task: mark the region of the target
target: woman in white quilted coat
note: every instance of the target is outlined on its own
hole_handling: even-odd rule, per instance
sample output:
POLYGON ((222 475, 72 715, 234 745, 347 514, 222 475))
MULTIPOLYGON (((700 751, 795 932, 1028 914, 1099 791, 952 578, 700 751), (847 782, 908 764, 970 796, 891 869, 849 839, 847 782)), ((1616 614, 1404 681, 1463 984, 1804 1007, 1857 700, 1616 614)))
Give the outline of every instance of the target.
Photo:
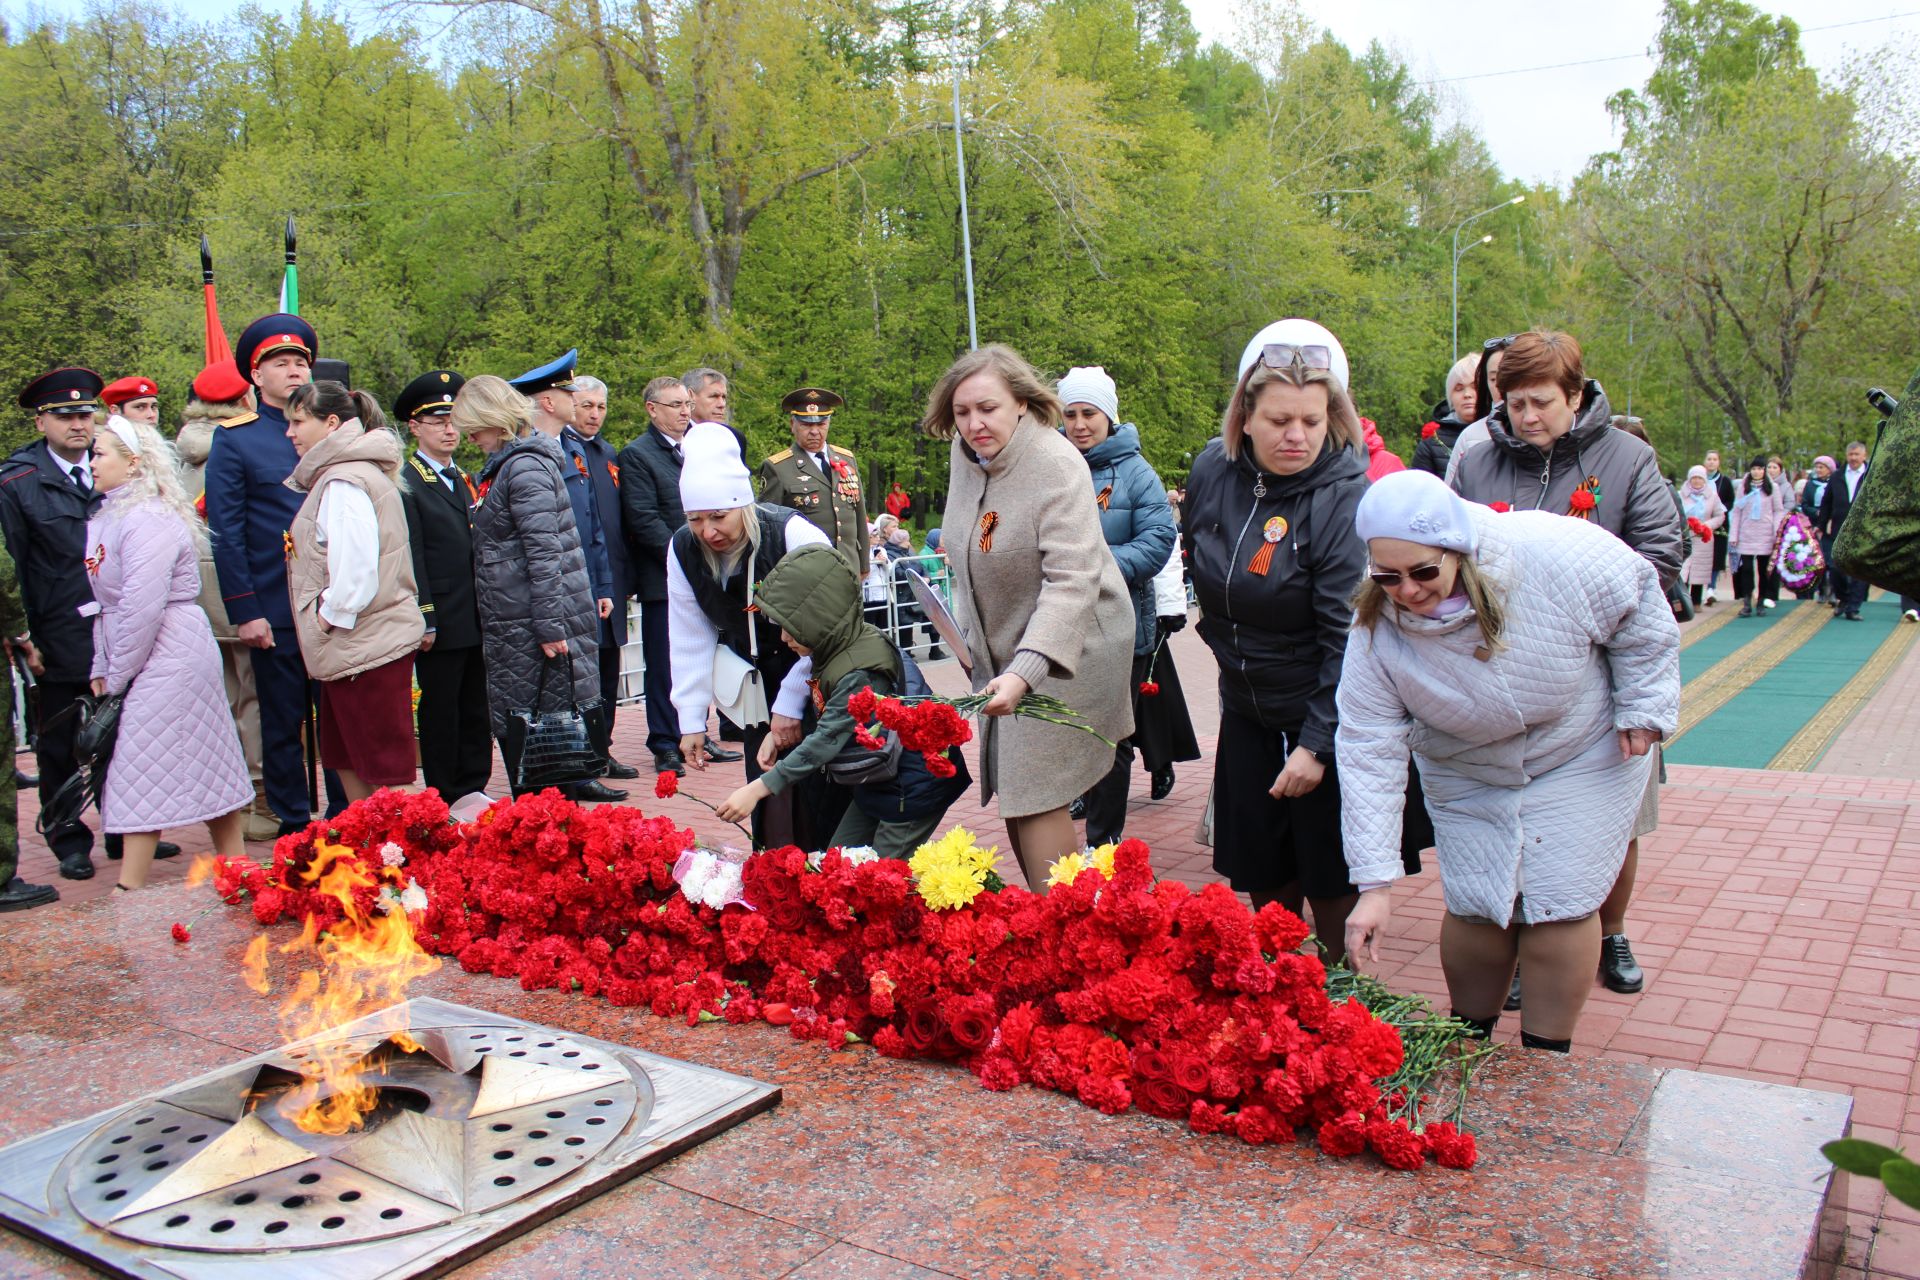
POLYGON ((1361 499, 1355 525, 1370 547, 1369 580, 1362 585, 1338 695, 1337 762, 1344 796, 1343 835, 1350 876, 1362 894, 1347 922, 1347 952, 1356 958, 1389 922, 1391 882, 1401 876, 1400 831, 1408 755, 1416 755, 1436 833, 1446 911, 1441 937, 1442 961, 1455 1014, 1490 1035, 1518 960, 1524 959, 1528 984, 1522 1042, 1565 1052, 1593 981, 1601 945, 1597 911, 1613 883, 1647 784, 1651 747, 1676 727, 1679 701, 1678 630, 1653 565, 1599 526, 1545 512, 1500 513, 1464 501, 1427 473, 1408 471, 1383 478, 1361 499))
POLYGON ((124 695, 120 724, 100 801, 105 831, 125 836, 117 889, 144 887, 162 830, 206 822, 217 855, 244 857, 242 822, 254 792, 226 696, 219 654, 207 616, 200 607, 199 521, 181 482, 174 450, 152 427, 114 415, 94 439, 93 478, 106 499, 87 527, 86 566, 95 599, 92 693, 124 695))

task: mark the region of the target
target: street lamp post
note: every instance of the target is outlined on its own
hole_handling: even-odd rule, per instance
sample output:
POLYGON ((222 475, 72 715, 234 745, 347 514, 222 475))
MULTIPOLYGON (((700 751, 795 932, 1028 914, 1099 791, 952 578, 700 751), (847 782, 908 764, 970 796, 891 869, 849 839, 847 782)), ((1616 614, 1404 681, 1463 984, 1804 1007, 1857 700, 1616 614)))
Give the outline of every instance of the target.
MULTIPOLYGON (((1472 222, 1508 207, 1522 203, 1526 196, 1522 193, 1493 207, 1469 216, 1455 225, 1452 232, 1452 358, 1456 363, 1459 358, 1458 343, 1458 264, 1463 253, 1459 245, 1459 235, 1461 230, 1472 222)), ((1482 238, 1478 243, 1486 243, 1491 237, 1482 238)))

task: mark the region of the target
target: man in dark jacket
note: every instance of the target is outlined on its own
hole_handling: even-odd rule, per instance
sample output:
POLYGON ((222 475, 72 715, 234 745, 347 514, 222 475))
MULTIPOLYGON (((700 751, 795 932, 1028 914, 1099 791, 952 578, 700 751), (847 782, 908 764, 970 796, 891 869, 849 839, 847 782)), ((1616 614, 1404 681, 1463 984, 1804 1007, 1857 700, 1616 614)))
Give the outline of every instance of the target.
POLYGON ((397 477, 407 522, 419 603, 427 629, 413 670, 420 690, 417 719, 423 781, 449 802, 486 788, 492 765, 486 686, 477 609, 471 515, 477 493, 472 481, 452 459, 460 437, 450 418, 453 401, 465 380, 457 371, 434 370, 411 381, 394 403, 395 418, 407 423, 418 446, 397 477))
POLYGON ((18 826, 16 776, 12 767, 15 743, 11 708, 14 685, 14 639, 26 631, 26 619, 18 597, 15 564, 9 555, 0 555, 0 640, 0 691, 6 697, 6 706, 0 709, 0 810, 0 912, 24 910, 58 900, 60 894, 53 887, 28 883, 18 876, 18 826))
POLYGON ((686 524, 677 488, 682 465, 681 442, 690 423, 690 395, 678 380, 660 376, 646 386, 643 399, 650 427, 621 451, 616 462, 622 477, 620 499, 632 590, 641 605, 641 634, 644 666, 643 683, 649 742, 656 772, 684 773, 684 760, 679 750, 678 720, 673 709, 666 583, 666 558, 673 533, 686 524))
MULTIPOLYGON (((18 570, 30 637, 26 649, 29 666, 37 676, 39 792, 43 808, 79 768, 75 757, 76 705, 88 691, 93 652, 91 620, 79 611, 93 599, 85 564, 85 525, 101 501, 92 484, 90 452, 102 379, 85 368, 58 368, 30 381, 19 393, 18 404, 32 414, 40 437, 16 451, 0 468, 0 529, 18 570)), ((95 873, 91 859, 93 833, 76 820, 49 833, 48 840, 66 879, 87 879, 95 873)), ((0 767, 13 768, 9 758, 0 767)))
MULTIPOLYGON (((1815 522, 1816 530, 1829 547, 1836 541, 1868 472, 1868 450, 1863 442, 1855 441, 1848 445, 1845 456, 1846 466, 1829 481, 1815 522)), ((1864 579, 1850 577, 1830 567, 1836 607, 1840 617, 1850 620, 1861 620, 1860 610, 1866 599, 1869 585, 1864 579)))
MULTIPOLYGON (((584 455, 596 515, 601 527, 613 588, 613 610, 603 622, 599 658, 602 695, 611 731, 619 698, 623 652, 628 640, 628 602, 633 590, 628 549, 624 533, 616 450, 601 432, 608 412, 608 388, 601 379, 575 374, 574 381, 575 419, 562 435, 584 455)), ((613 759, 606 776, 623 779, 638 778, 638 770, 613 759)))
MULTIPOLYGON (((577 433, 569 431, 575 414, 573 378, 578 350, 570 350, 561 357, 508 381, 533 403, 532 425, 535 432, 556 440, 564 456, 563 477, 589 579, 591 595, 600 624, 597 645, 603 645, 609 632, 606 624, 614 609, 615 586, 606 548, 606 538, 589 475, 588 464, 577 433)), ((604 801, 624 799, 627 794, 596 781, 574 784, 567 792, 575 800, 604 801)), ((618 765, 617 777, 637 777, 637 771, 618 765)), ((603 712, 610 718, 610 705, 603 712)))

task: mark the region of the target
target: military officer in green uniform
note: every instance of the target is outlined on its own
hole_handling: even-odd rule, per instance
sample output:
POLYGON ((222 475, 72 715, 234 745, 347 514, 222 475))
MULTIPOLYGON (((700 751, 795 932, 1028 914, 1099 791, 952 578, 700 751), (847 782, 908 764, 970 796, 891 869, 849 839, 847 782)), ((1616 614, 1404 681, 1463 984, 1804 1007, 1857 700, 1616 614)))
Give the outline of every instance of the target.
POLYGON ((4 655, 0 660, 4 673, 0 687, 6 698, 0 706, 0 912, 21 910, 57 900, 60 894, 51 887, 27 883, 17 875, 19 851, 13 721, 13 646, 17 638, 23 642, 27 628, 17 589, 14 561, 10 555, 0 550, 0 637, 4 638, 4 655))
POLYGON ((869 568, 868 520, 853 452, 826 442, 833 413, 845 404, 843 398, 830 390, 805 386, 787 395, 780 404, 788 418, 794 446, 769 456, 758 469, 759 501, 793 508, 820 529, 853 566, 856 574, 864 580, 869 568))

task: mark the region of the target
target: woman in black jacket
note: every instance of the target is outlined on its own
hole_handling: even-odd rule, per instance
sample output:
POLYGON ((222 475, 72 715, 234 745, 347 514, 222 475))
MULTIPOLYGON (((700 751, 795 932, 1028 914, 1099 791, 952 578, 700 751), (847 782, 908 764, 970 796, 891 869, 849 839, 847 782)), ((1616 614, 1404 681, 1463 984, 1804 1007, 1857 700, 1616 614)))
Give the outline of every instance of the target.
POLYGON ((521 763, 506 734, 511 713, 517 709, 558 710, 572 704, 588 704, 599 698, 598 616, 563 471, 564 455, 556 439, 528 430, 531 410, 527 400, 500 378, 484 375, 466 381, 453 403, 452 422, 491 454, 478 479, 479 502, 472 515, 476 588, 492 732, 501 743, 510 782, 521 763))
POLYGON ((1297 912, 1307 905, 1330 963, 1343 957, 1344 920, 1355 899, 1341 848, 1339 783, 1334 775, 1335 698, 1351 616, 1350 600, 1365 565, 1365 549, 1354 531, 1354 514, 1367 483, 1358 419, 1346 390, 1348 363, 1337 339, 1318 324, 1296 318, 1267 327, 1248 345, 1219 439, 1210 443, 1193 465, 1182 526, 1201 616, 1197 628, 1220 664, 1220 728, 1214 772, 1214 868, 1258 906, 1274 900, 1297 912))
POLYGON ((1478 375, 1481 357, 1477 352, 1460 358, 1449 371, 1446 382, 1446 399, 1435 406, 1433 419, 1424 425, 1410 464, 1412 468, 1423 470, 1444 478, 1452 449, 1462 431, 1480 417, 1478 375))

